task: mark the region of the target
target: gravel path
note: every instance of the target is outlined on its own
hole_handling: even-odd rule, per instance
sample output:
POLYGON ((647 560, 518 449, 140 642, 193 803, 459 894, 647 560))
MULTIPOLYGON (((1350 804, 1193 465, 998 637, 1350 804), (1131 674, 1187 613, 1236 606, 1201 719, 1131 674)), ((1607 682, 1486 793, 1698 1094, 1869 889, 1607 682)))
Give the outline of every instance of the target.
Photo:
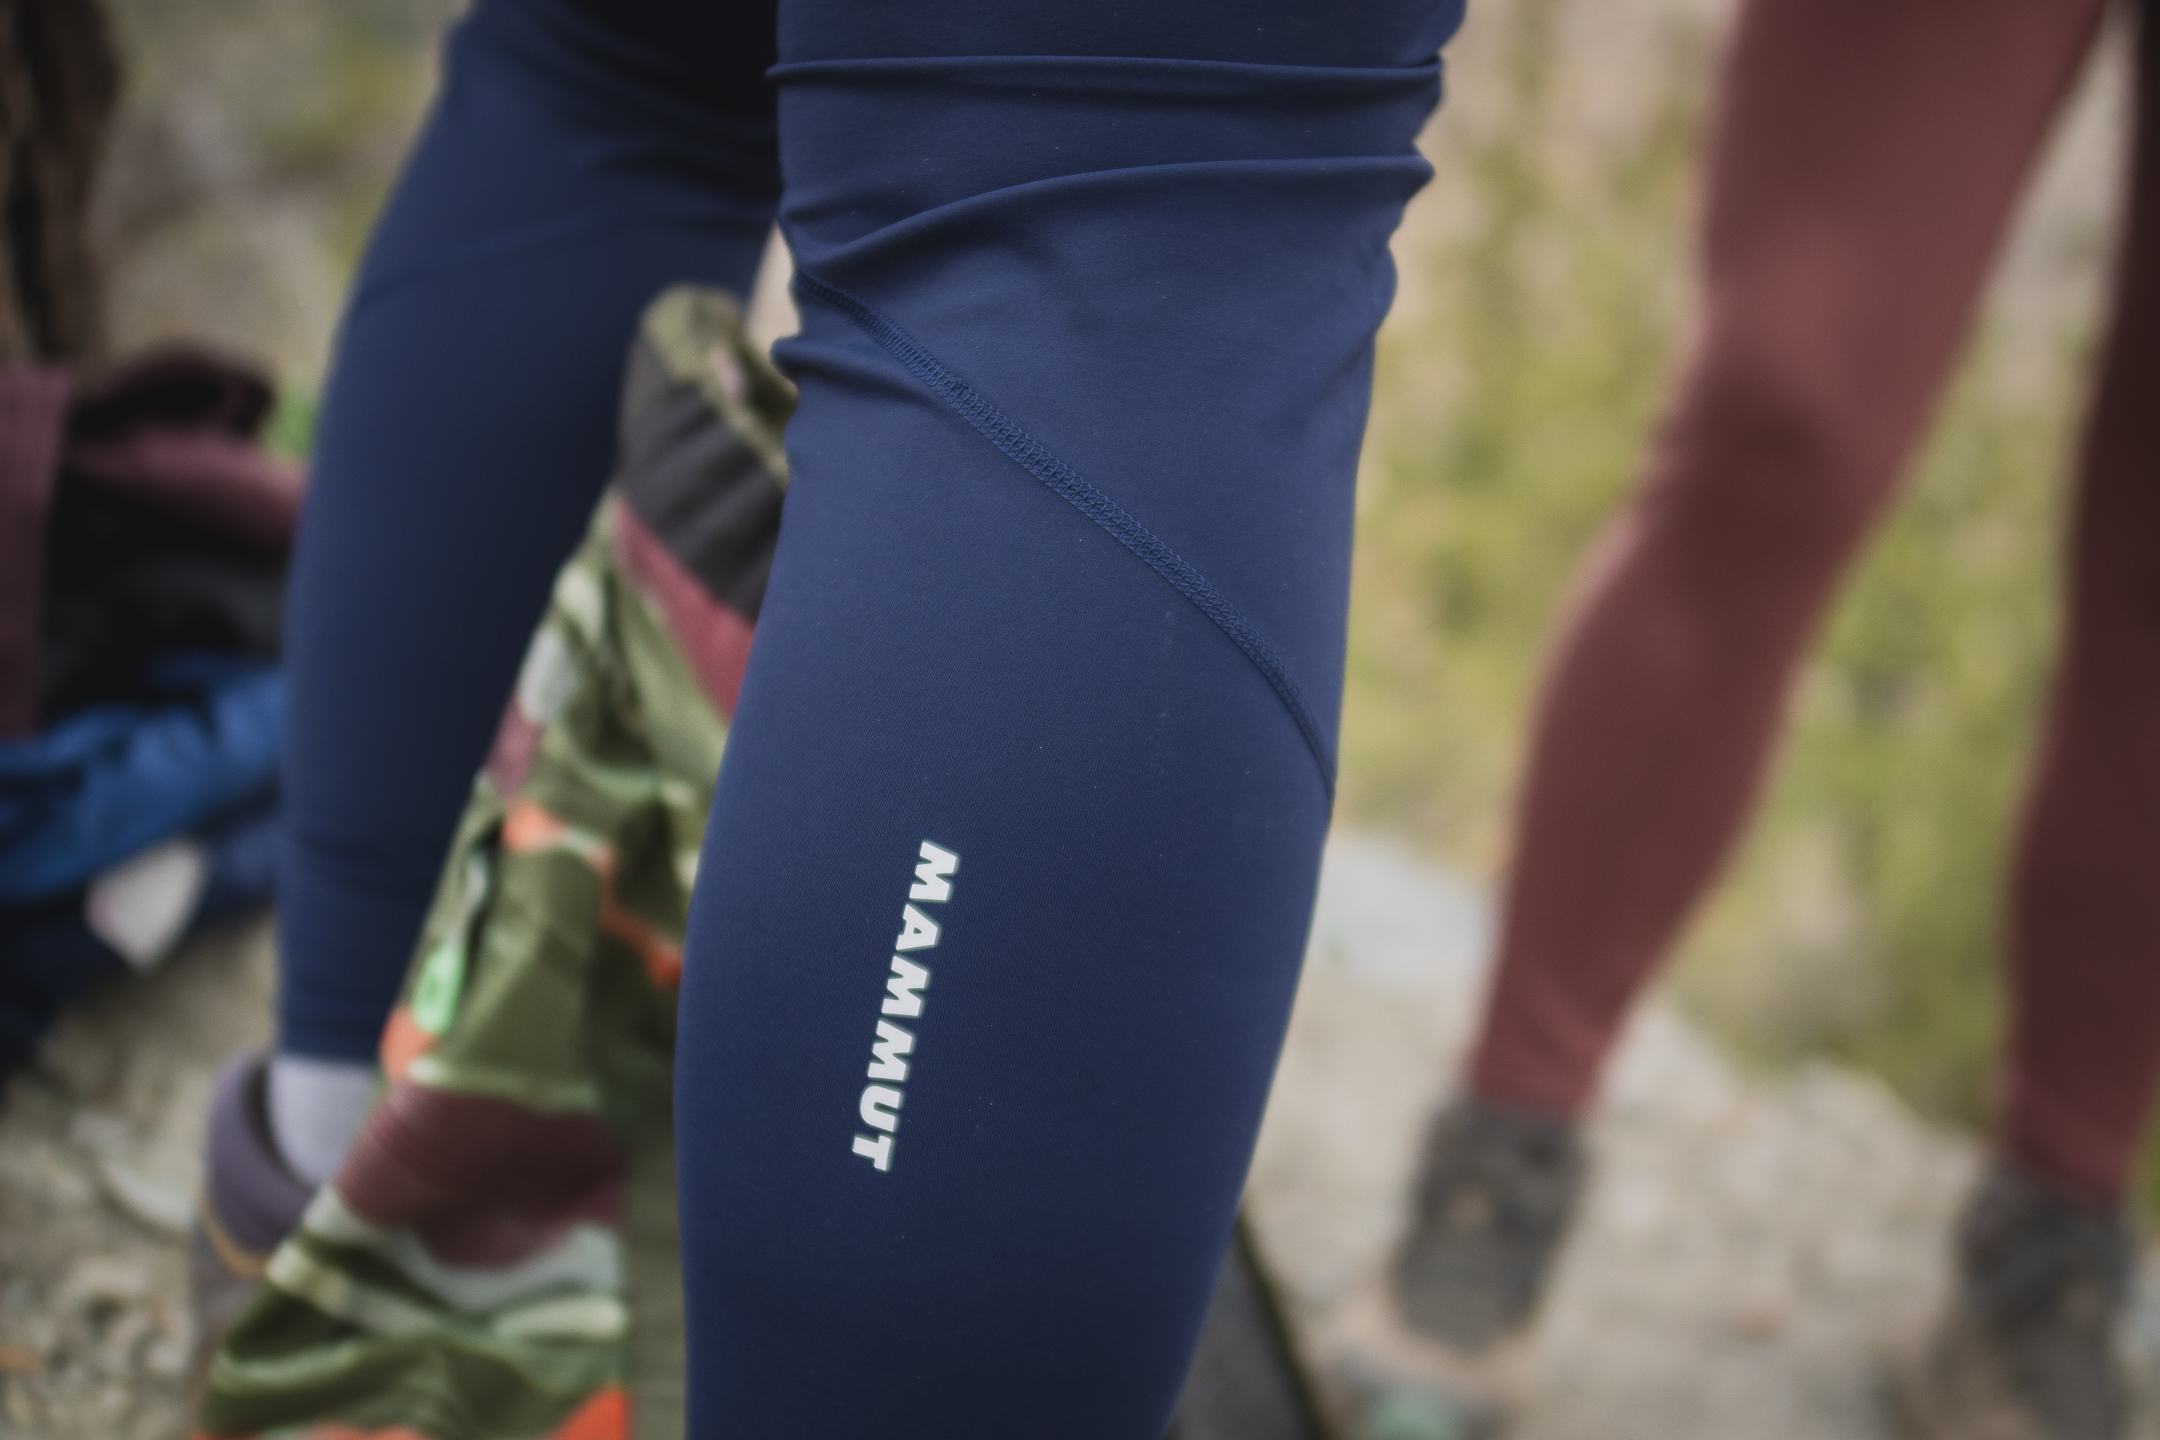
MULTIPOLYGON (((1825 1065, 1772 1081, 1745 1077, 1669 1007, 1654 1003, 1632 1028, 1595 1126, 1600 1168, 1583 1229, 1568 1255, 1534 1355, 1535 1398, 1518 1431, 1525 1440, 1733 1435, 1769 1440, 1889 1436, 1877 1378, 1883 1348, 1920 1324, 1939 1284, 1945 1226, 1975 1160, 1971 1143, 1920 1121, 1867 1078, 1825 1065)), ((222 935, 148 980, 115 987, 60 1028, 34 1071, 14 1078, 0 1103, 0 1434, 45 1440, 162 1440, 182 1434, 177 1380, 186 1345, 183 1234, 208 1083, 220 1059, 266 1035, 272 978, 267 925, 222 935)), ((1490 921, 1477 889, 1387 840, 1343 834, 1330 845, 1308 971, 1252 1179, 1252 1206, 1271 1256, 1322 1364, 1337 1350, 1341 1312, 1389 1247, 1417 1130, 1463 1046, 1482 979, 1490 921)), ((2148 1299, 2126 1328, 2125 1343, 2144 1370, 2160 1370, 2160 1307, 2148 1299)))

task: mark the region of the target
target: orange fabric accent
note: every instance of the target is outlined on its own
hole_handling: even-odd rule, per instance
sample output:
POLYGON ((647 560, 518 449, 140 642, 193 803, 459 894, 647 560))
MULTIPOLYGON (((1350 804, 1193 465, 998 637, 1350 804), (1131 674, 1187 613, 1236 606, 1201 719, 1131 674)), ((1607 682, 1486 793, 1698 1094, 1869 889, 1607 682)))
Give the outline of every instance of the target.
POLYGON ((502 843, 513 852, 531 852, 545 850, 560 842, 568 832, 568 825, 536 802, 524 797, 512 802, 505 816, 502 829, 502 843))
POLYGON ((380 1043, 379 1052, 385 1074, 392 1083, 402 1081, 411 1063, 434 1046, 437 1037, 424 1030, 416 1021, 409 1006, 401 1004, 389 1016, 380 1043))
POLYGON ((626 1440, 630 1432, 631 1408, 628 1394, 621 1386, 609 1386, 591 1396, 549 1436, 547 1440, 626 1440))
POLYGON ((624 942, 637 952, 654 984, 664 990, 672 990, 679 986, 682 968, 682 949, 655 931, 641 918, 622 906, 610 880, 603 887, 600 927, 602 931, 624 942))
MULTIPOLYGON (((620 1386, 608 1386, 586 1399, 546 1440, 626 1440, 630 1432, 631 1405, 626 1391, 620 1386)), ((308 1427, 302 1433, 306 1440, 431 1440, 424 1433, 402 1425, 379 1429, 364 1429, 341 1422, 326 1422, 308 1427)), ((259 1437, 213 1436, 201 1431, 192 1431, 188 1440, 259 1440, 259 1437)))

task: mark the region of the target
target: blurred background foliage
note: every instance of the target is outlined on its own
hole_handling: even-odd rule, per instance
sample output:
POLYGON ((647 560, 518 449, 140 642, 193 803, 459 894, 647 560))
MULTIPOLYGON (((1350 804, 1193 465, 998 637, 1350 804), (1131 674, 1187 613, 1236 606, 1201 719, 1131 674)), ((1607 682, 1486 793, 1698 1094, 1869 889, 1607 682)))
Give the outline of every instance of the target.
MULTIPOLYGON (((1382 336, 1362 490, 1342 777, 1343 818, 1397 831, 1488 877, 1505 862, 1509 802, 1544 642, 1581 551, 1629 486, 1687 318, 1686 247, 1696 141, 1730 0, 1479 0, 1449 58, 1450 102, 1427 137, 1437 179, 1412 208, 1397 248, 1402 296, 1382 336)), ((2026 209, 1978 332, 1902 500, 1859 564, 1800 683, 1788 750, 1729 878, 1690 934, 1675 979, 1685 1002, 1744 1054, 1769 1065, 1827 1052, 1868 1066, 1929 1113, 1972 1121, 1984 1114, 1998 1011, 1999 880, 2054 632, 2058 510, 2110 230, 2122 84, 2119 38, 2085 90, 2026 209)), ((436 44, 456 1, 112 0, 129 81, 101 214, 119 344, 187 333, 268 358, 287 383, 277 442, 304 449, 347 277, 435 83, 436 44)))
POLYGON ((279 439, 295 444, 321 382, 346 282, 436 83, 436 45, 459 0, 339 0, 333 4, 293 4, 286 0, 105 0, 125 69, 120 111, 102 182, 96 229, 107 260, 114 343, 124 349, 183 334, 266 360, 299 403, 280 428, 279 439))

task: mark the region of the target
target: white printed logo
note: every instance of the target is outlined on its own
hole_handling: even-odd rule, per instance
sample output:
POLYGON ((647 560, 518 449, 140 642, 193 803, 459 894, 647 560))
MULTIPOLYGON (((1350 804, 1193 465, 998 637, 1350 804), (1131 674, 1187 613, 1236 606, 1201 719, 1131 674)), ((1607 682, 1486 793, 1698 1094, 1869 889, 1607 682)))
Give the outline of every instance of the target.
MULTIPOLYGON (((887 1018, 878 1021, 867 1074, 873 1082, 862 1091, 858 1107, 861 1121, 879 1134, 856 1134, 852 1152, 870 1159, 877 1171, 889 1171, 904 1093, 899 1087, 907 1080, 916 1039, 913 1032, 887 1018)), ((928 967, 902 953, 894 953, 881 1007, 882 1015, 915 1018, 923 1014, 923 992, 932 977, 928 967)), ((951 877, 959 863, 959 856, 926 840, 920 845, 917 881, 908 892, 909 902, 945 903, 951 898, 951 877)), ((894 943, 894 952, 915 952, 936 947, 941 928, 912 903, 903 905, 901 930, 894 943)))

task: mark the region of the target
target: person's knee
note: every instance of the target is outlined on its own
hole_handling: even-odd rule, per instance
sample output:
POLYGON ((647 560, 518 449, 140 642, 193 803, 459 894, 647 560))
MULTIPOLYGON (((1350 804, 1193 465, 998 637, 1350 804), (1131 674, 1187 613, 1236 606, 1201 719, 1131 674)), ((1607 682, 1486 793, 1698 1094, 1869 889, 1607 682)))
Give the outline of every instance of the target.
POLYGON ((1891 478, 1870 448, 1865 402, 1832 367, 1814 362, 1794 348, 1745 334, 1712 334, 1700 350, 1658 444, 1646 500, 1649 512, 1682 546, 1703 547, 1760 575, 1824 578, 1837 571, 1878 512, 1891 478))

